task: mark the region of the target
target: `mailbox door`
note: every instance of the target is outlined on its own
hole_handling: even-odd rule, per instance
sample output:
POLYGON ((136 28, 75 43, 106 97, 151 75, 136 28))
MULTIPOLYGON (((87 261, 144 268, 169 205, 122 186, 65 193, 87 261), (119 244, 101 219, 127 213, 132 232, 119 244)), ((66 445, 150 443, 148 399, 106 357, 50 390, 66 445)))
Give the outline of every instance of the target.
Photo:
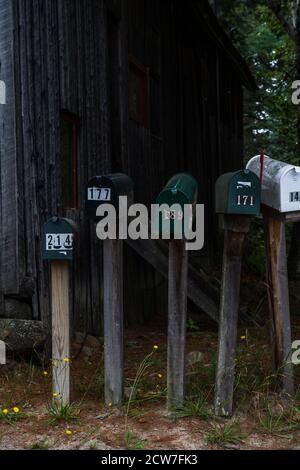
POLYGON ((42 231, 42 258, 45 260, 73 260, 75 228, 73 222, 62 218, 53 218, 44 225, 42 231))
POLYGON ((287 171, 282 177, 281 182, 281 186, 280 197, 281 201, 280 208, 281 212, 287 212, 300 211, 300 173, 295 170, 297 169, 293 168, 287 171))
POLYGON ((243 170, 233 173, 228 186, 227 213, 232 214, 257 215, 260 211, 261 197, 260 182, 259 178, 253 173, 248 170, 243 170))

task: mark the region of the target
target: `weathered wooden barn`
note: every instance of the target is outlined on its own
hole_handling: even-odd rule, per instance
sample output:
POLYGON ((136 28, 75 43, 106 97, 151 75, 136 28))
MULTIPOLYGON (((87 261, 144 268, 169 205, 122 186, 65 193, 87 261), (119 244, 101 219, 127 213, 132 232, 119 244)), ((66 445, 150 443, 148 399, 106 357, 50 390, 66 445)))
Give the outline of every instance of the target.
MULTIPOLYGON (((98 174, 121 171, 130 175, 135 185, 135 200, 150 205, 172 173, 189 170, 199 181, 199 200, 206 205, 206 244, 202 256, 210 259, 215 247, 217 228, 214 212, 214 183, 220 173, 242 167, 243 153, 243 87, 253 89, 255 84, 247 66, 223 31, 207 2, 201 0, 0 0, 0 80, 5 84, 6 100, 0 107, 0 160, 1 180, 0 203, 1 239, 0 300, 2 317, 17 316, 48 320, 50 315, 49 266, 41 260, 40 232, 42 224, 52 215, 68 215, 77 221, 80 231, 72 277, 73 327, 98 333, 101 327, 102 295, 101 244, 96 237, 94 225, 86 219, 84 208, 84 187, 89 178, 98 174)), ((127 319, 137 322, 164 309, 164 284, 160 274, 143 259, 143 247, 138 253, 128 247, 125 254, 125 264, 127 319)))

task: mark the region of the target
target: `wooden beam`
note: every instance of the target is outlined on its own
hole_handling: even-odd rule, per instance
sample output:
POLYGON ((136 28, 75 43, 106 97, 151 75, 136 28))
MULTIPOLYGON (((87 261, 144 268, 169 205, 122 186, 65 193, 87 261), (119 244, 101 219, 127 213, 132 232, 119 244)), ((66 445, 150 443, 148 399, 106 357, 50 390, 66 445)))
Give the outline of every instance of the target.
MULTIPOLYGON (((188 297, 193 303, 213 320, 218 323, 219 315, 219 310, 217 301, 212 298, 209 294, 205 293, 202 287, 205 283, 204 279, 200 279, 200 273, 195 270, 197 269, 189 269, 187 285, 188 291, 188 297)), ((131 240, 129 239, 125 242, 157 270, 163 277, 168 278, 168 260, 167 256, 160 248, 158 244, 155 240, 131 240)))
POLYGON ((52 293, 52 364, 53 386, 53 397, 56 402, 60 404, 65 405, 70 403, 70 342, 69 319, 69 265, 68 261, 51 261, 52 293))
POLYGON ((243 216, 226 216, 225 214, 223 227, 225 231, 222 278, 222 286, 220 312, 219 339, 216 380, 215 401, 215 414, 219 416, 228 417, 232 415, 233 401, 233 396, 235 373, 235 356, 237 333, 239 303, 240 301, 240 283, 243 246, 246 232, 249 230, 251 218, 243 216))
POLYGON ((264 217, 265 236, 267 272, 267 279, 269 308, 271 323, 271 337, 273 352, 273 360, 275 369, 279 375, 280 380, 283 390, 291 395, 294 390, 292 365, 290 361, 291 347, 291 331, 287 266, 286 253, 285 227, 283 221, 273 217, 265 212, 264 217))
POLYGON ((168 302, 168 353, 167 376, 167 406, 169 411, 183 404, 185 396, 185 361, 186 339, 187 290, 187 281, 188 253, 185 249, 185 241, 179 240, 169 242, 169 279, 168 302))
POLYGON ((105 240, 103 246, 103 259, 104 299, 104 356, 105 378, 105 404, 121 405, 123 398, 123 243, 119 240, 105 240))

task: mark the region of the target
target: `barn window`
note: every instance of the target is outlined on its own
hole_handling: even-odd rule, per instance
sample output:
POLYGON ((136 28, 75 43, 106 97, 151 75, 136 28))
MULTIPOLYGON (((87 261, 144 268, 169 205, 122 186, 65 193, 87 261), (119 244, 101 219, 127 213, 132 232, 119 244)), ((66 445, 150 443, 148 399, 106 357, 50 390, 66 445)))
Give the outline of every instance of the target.
POLYGON ((78 138, 79 120, 77 116, 67 111, 62 111, 61 114, 61 181, 62 205, 64 210, 71 209, 75 209, 78 207, 77 188, 77 144, 78 138))
POLYGON ((129 85, 129 108, 130 118, 145 127, 149 127, 149 96, 148 73, 148 69, 141 65, 134 59, 130 58, 129 67, 130 76, 129 85))

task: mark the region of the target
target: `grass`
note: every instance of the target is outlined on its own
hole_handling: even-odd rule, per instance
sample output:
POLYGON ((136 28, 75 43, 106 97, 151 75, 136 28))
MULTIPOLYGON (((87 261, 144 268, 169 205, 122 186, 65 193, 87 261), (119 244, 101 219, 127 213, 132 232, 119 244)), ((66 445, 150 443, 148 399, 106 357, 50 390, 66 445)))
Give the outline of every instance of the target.
POLYGON ((50 420, 49 421, 51 425, 55 425, 63 421, 67 423, 74 422, 79 420, 80 409, 74 404, 62 404, 55 401, 47 405, 47 410, 50 416, 50 420))
POLYGON ((154 344, 153 350, 148 354, 145 357, 141 362, 138 367, 137 372, 132 384, 125 412, 125 429, 124 433, 125 447, 128 449, 142 449, 143 441, 135 437, 133 433, 128 426, 130 417, 137 412, 131 413, 131 409, 133 405, 135 405, 137 401, 135 397, 136 397, 139 386, 141 382, 145 377, 146 373, 150 368, 153 364, 153 357, 156 353, 158 346, 154 344))
POLYGON ((259 413, 259 421, 262 428, 265 433, 282 438, 288 439, 292 438, 291 432, 295 431, 300 429, 300 409, 296 404, 292 404, 286 409, 282 407, 280 408, 278 404, 275 406, 268 405, 265 410, 259 413))
POLYGON ((229 444, 233 445, 237 445, 242 443, 246 436, 246 435, 242 433, 238 424, 234 422, 231 422, 223 424, 215 423, 211 424, 209 431, 206 435, 206 439, 209 444, 215 444, 223 446, 229 444))
POLYGON ((31 450, 47 450, 49 449, 49 445, 46 439, 43 440, 35 442, 31 445, 31 450))
POLYGON ((212 418, 212 412, 206 400, 202 394, 196 401, 191 399, 186 401, 183 406, 174 410, 171 417, 176 418, 189 418, 187 417, 200 418, 206 420, 212 418))
POLYGON ((12 409, 3 407, 0 412, 0 421, 10 424, 14 424, 22 419, 26 416, 18 407, 13 407, 12 409))
POLYGON ((145 446, 147 442, 146 440, 141 439, 137 436, 131 431, 126 431, 125 434, 124 438, 125 442, 125 448, 128 450, 144 450, 145 446))

